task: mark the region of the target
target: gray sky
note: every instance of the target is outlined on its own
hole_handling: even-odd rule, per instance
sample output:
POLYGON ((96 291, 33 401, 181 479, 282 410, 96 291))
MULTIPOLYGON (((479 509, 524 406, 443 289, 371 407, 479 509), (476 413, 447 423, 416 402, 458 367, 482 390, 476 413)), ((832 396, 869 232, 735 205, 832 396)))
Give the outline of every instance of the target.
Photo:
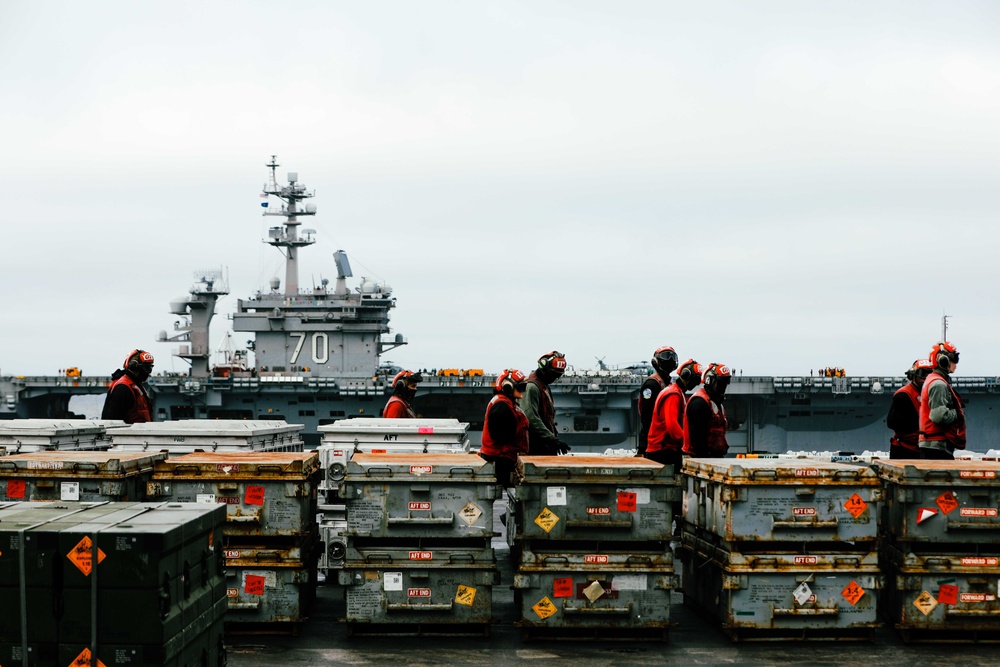
POLYGON ((411 342, 385 358, 408 367, 531 367, 540 353, 559 348, 576 367, 639 362, 660 344, 673 344, 681 356, 723 362, 748 374, 803 374, 825 365, 845 367, 850 375, 899 374, 939 338, 941 314, 952 315, 950 337, 962 351, 961 375, 1000 374, 995 333, 1000 327, 995 294, 1000 193, 1000 5, 994 2, 183 2, 161 3, 0 0, 0 175, 6 191, 0 263, 7 285, 0 336, 0 373, 41 375, 74 364, 89 374, 109 373, 136 345, 154 352, 159 370, 186 370, 154 336, 173 325, 167 301, 186 292, 196 270, 227 267, 232 294, 221 301, 212 339, 219 341, 235 304, 283 272, 279 253, 260 242, 273 218, 261 218, 258 195, 270 153, 316 192, 318 243, 302 253, 302 286, 336 275, 330 253, 347 250, 356 273, 390 282, 398 299, 391 326, 411 342))

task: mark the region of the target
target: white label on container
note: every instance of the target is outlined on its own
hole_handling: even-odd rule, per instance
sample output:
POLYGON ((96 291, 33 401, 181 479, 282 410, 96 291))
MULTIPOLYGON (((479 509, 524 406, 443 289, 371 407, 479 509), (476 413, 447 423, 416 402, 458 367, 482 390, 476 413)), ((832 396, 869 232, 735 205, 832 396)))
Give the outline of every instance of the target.
POLYGON ((385 591, 403 591, 403 576, 402 572, 385 572, 384 574, 383 587, 385 591))
POLYGON ((794 599, 799 605, 803 605, 810 601, 813 595, 811 589, 806 582, 802 582, 795 590, 793 594, 794 599))
POLYGON ((641 505, 650 504, 650 488, 624 488, 622 489, 617 489, 617 493, 634 493, 636 496, 636 504, 641 505))
POLYGON ((998 517, 998 508, 974 508, 966 507, 960 509, 960 516, 977 517, 998 517))
POLYGON ((51 469, 58 470, 63 468, 63 461, 27 461, 25 466, 29 469, 51 469))
POLYGON ((63 501, 80 501, 80 495, 79 482, 62 482, 60 486, 60 499, 63 501))
POLYGON ((566 487, 547 487, 547 505, 552 506, 565 506, 567 503, 567 498, 566 487))
POLYGON ((616 575, 612 580, 612 589, 621 591, 628 590, 647 590, 647 575, 633 575, 616 575))
POLYGON ((196 503, 204 503, 213 504, 217 503, 215 494, 196 494, 196 503))

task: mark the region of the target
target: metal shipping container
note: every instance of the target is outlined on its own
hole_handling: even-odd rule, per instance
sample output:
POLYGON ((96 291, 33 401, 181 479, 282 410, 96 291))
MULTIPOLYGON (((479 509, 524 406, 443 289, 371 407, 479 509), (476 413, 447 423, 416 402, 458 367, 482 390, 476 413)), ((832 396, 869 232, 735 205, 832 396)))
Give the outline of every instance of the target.
POLYGON ((185 420, 139 423, 109 431, 113 449, 119 451, 166 451, 172 454, 184 454, 198 451, 215 452, 301 452, 303 448, 302 432, 305 426, 298 424, 289 424, 283 421, 251 420, 227 420, 191 419, 185 420))
POLYGON ((873 630, 880 626, 878 614, 878 591, 883 587, 877 552, 814 552, 791 547, 750 553, 730 549, 716 542, 706 541, 685 532, 682 537, 683 561, 683 588, 685 600, 720 620, 723 630, 734 640, 830 639, 851 638, 871 639, 873 630))
POLYGON ((883 549, 884 563, 888 571, 884 601, 885 616, 901 633, 905 640, 972 639, 971 632, 988 632, 994 639, 1000 627, 1000 553, 994 545, 985 554, 975 548, 953 553, 916 553, 886 545, 883 549))
POLYGON ((1000 463, 993 461, 945 460, 910 460, 906 461, 880 461, 875 465, 879 475, 885 482, 887 495, 884 532, 897 542, 972 544, 996 543, 1000 538, 1000 463))
POLYGON ((147 496, 181 502, 225 504, 227 510, 225 534, 228 538, 240 538, 245 542, 247 538, 303 538, 314 534, 319 459, 314 452, 275 452, 206 453, 176 456, 156 463, 152 480, 147 486, 147 496))
POLYGON ((875 471, 863 466, 814 460, 748 459, 690 459, 685 461, 683 471, 685 479, 684 514, 687 523, 727 541, 774 542, 875 542, 878 534, 878 513, 884 495, 875 471))
POLYGON ((374 537, 430 537, 489 538, 493 536, 493 502, 499 495, 493 465, 472 454, 358 454, 348 463, 348 471, 341 493, 347 504, 348 535, 374 537))
POLYGON ((166 459, 166 453, 137 453, 94 451, 41 451, 34 453, 17 454, 0 458, 0 498, 22 501, 142 501, 145 496, 147 482, 151 477, 155 461, 166 459))
POLYGON ((523 456, 518 459, 516 475, 521 481, 508 496, 507 528, 509 540, 666 541, 670 539, 674 503, 680 500, 680 487, 671 467, 644 458, 587 456, 523 456))
POLYGON ((111 446, 106 433, 109 429, 120 428, 126 426, 125 422, 113 420, 32 419, 0 420, 0 454, 8 454, 55 450, 86 450, 105 449, 111 446))
POLYGON ((299 623, 306 619, 306 613, 315 599, 316 577, 316 567, 245 567, 229 565, 226 569, 228 609, 226 623, 279 624, 299 623))

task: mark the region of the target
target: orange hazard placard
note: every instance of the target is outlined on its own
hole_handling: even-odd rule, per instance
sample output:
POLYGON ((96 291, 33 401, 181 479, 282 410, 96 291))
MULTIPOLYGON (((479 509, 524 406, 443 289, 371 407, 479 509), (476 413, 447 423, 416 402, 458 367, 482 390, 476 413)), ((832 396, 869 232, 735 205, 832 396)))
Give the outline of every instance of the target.
MULTIPOLYGON (((89 648, 85 648, 74 660, 68 667, 91 667, 91 652, 89 648)), ((97 659, 97 667, 105 667, 104 663, 97 659)))
POLYGON ((951 491, 946 491, 936 498, 936 503, 941 510, 943 514, 947 515, 948 514, 959 506, 959 502, 951 491))
POLYGON ((246 489, 244 499, 244 503, 248 505, 264 505, 265 489, 263 486, 247 486, 246 489))
POLYGON ((853 606, 864 596, 865 591, 857 582, 852 580, 842 592, 842 596, 853 606))
MULTIPOLYGON (((89 536, 85 536, 67 555, 68 559, 82 572, 84 576, 89 576, 93 568, 92 559, 92 551, 93 543, 89 536)), ((102 563, 106 556, 102 550, 98 549, 98 563, 102 563)))
POLYGON ((865 512, 868 507, 868 505, 858 493, 854 493, 844 504, 845 508, 853 517, 857 519, 865 512))

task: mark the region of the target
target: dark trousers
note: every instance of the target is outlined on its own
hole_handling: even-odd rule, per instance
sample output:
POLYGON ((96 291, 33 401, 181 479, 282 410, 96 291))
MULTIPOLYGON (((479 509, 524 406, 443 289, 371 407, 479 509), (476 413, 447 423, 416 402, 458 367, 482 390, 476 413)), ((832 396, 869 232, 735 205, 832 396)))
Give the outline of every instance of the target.
POLYGON ((666 449, 662 449, 652 452, 646 451, 643 457, 665 465, 674 465, 674 474, 679 474, 683 463, 683 455, 680 450, 666 449))
POLYGON ((941 450, 922 447, 920 449, 920 458, 924 459, 943 460, 954 460, 954 456, 952 452, 946 452, 941 450))
POLYGON ((494 463, 497 483, 504 487, 516 486, 512 478, 516 465, 515 461, 504 457, 485 455, 480 454, 480 457, 488 462, 494 463))
POLYGON ((917 459, 924 458, 921 454, 922 450, 919 449, 915 450, 900 445, 890 444, 890 459, 917 459))

